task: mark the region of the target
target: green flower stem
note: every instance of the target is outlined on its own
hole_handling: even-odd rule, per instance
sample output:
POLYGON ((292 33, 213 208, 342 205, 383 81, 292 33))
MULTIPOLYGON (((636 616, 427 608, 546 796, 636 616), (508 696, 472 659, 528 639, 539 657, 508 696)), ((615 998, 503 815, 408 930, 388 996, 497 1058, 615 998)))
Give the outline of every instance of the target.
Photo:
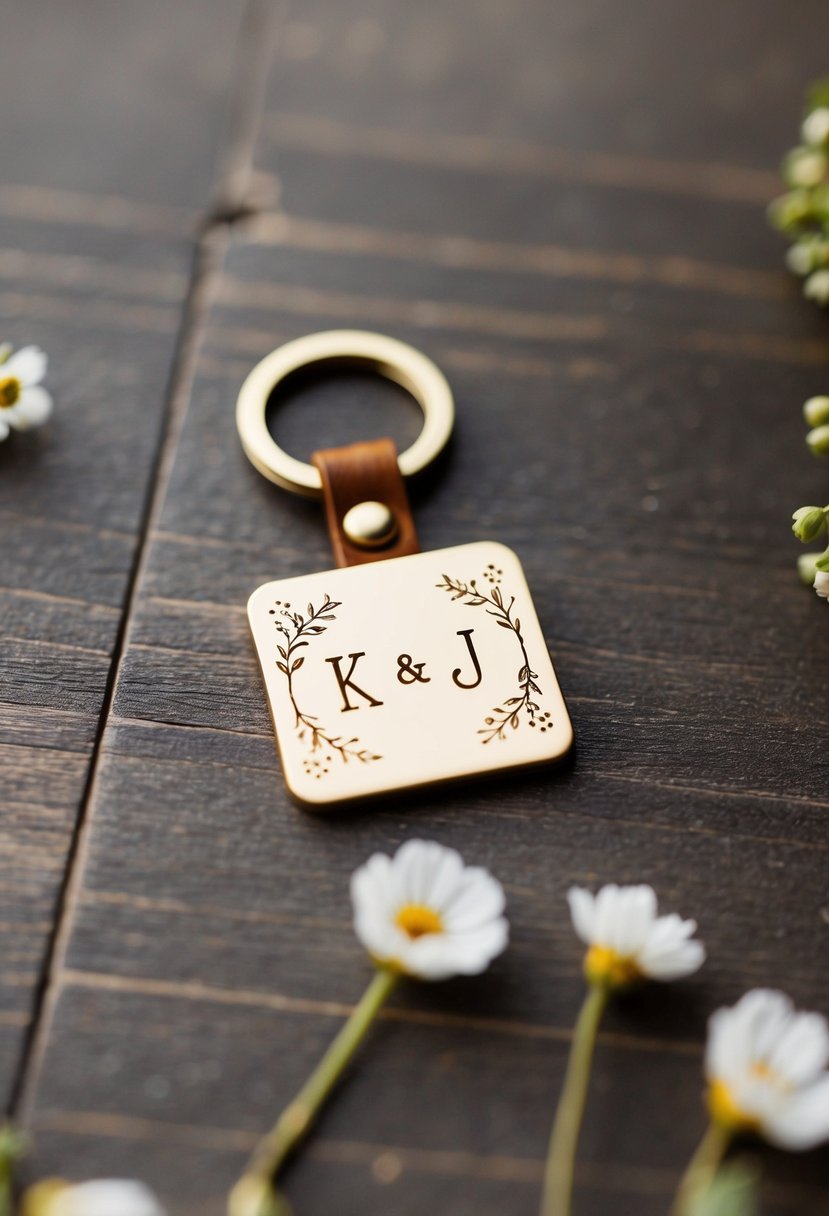
POLYGON ((24 1152, 24 1143, 21 1137, 10 1124, 0 1125, 0 1216, 12 1216, 15 1210, 14 1195, 14 1174, 16 1164, 24 1152))
POLYGON ((361 999, 298 1094, 282 1113, 271 1131, 260 1142, 249 1163, 247 1174, 273 1184, 286 1160, 307 1134, 343 1072, 360 1046, 377 1014, 388 998, 399 978, 397 973, 387 968, 379 967, 361 999))
POLYGON ((589 988, 578 1017, 574 1031, 564 1084, 558 1106, 551 1136, 545 1173, 541 1216, 570 1216, 576 1151, 587 1097, 593 1057, 599 1024, 610 995, 610 987, 603 983, 593 983, 589 988))
POLYGON ((672 1216, 692 1216, 695 1206, 704 1196, 713 1182, 732 1137, 732 1132, 718 1123, 711 1121, 681 1180, 672 1209, 672 1216))

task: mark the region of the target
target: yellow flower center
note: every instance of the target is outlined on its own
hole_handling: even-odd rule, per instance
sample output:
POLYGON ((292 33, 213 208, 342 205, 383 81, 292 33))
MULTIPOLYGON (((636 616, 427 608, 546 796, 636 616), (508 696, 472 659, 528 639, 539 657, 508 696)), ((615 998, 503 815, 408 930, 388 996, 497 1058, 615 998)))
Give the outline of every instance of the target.
MULTIPOLYGON (((755 1116, 750 1115, 740 1109, 728 1087, 723 1081, 714 1080, 709 1087, 707 1097, 708 1109, 713 1122, 726 1129, 733 1131, 757 1131, 760 1126, 760 1120, 755 1116)), ((766 1071, 761 1064, 755 1068, 766 1071)))
POLYGON ((611 948, 593 944, 587 952, 584 965, 585 975, 589 982, 617 987, 627 986, 642 978, 641 972, 633 959, 621 955, 611 948))
POLYGON ((8 408, 16 404, 19 399, 21 391, 21 384, 18 378, 11 376, 0 378, 0 408, 8 408))
POLYGON ((59 1196, 69 1189, 69 1184, 62 1179, 56 1178, 47 1178, 33 1185, 23 1194, 21 1211, 23 1216, 48 1216, 53 1209, 59 1196))
POLYGON ((428 906, 414 903, 404 905, 398 910, 395 919, 396 925, 413 940, 428 934, 439 934, 444 932, 443 922, 439 914, 428 906))

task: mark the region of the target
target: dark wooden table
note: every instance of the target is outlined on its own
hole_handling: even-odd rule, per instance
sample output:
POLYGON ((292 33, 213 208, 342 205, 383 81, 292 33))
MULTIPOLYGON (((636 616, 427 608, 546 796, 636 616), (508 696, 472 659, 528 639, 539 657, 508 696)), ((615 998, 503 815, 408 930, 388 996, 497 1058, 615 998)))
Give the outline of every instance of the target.
MULTIPOLYGON (((826 470, 804 450, 800 401, 829 387, 829 330, 781 268, 782 246, 763 218, 781 152, 794 140, 805 82, 828 68, 826 0, 556 0, 305 0, 140 0, 13 0, 3 17, 0 231, 2 337, 47 348, 57 413, 47 429, 0 446, 2 750, 0 1077, 8 1107, 34 1135, 30 1174, 135 1174, 153 1183, 176 1215, 214 1216, 256 1137, 303 1078, 363 987, 369 968, 350 931, 347 880, 356 863, 415 834, 440 839, 494 870, 507 886, 514 945, 485 978, 402 990, 287 1183, 299 1214, 530 1214, 582 981, 563 896, 570 882, 652 881, 666 904, 698 918, 712 958, 699 978, 619 1004, 605 1023, 578 1174, 577 1211, 584 1216, 661 1214, 701 1130, 701 1047, 707 1013, 755 984, 782 986, 801 1004, 829 1012, 826 716, 829 626, 826 605, 797 587, 787 514, 803 501, 826 501, 826 470), (284 795, 243 607, 259 582, 331 564, 319 509, 269 487, 244 460, 234 430, 234 397, 248 368, 282 339, 341 324, 385 330, 419 345, 446 369, 458 397, 458 436, 448 461, 414 495, 424 548, 498 537, 522 555, 574 720, 578 751, 565 771, 427 795, 326 821, 297 812, 284 795)), ((275 426, 296 453, 385 431, 404 443, 418 423, 397 394, 354 377, 290 400, 275 426)), ((766 1214, 815 1216, 828 1210, 825 1151, 794 1159, 767 1152, 766 1214)))

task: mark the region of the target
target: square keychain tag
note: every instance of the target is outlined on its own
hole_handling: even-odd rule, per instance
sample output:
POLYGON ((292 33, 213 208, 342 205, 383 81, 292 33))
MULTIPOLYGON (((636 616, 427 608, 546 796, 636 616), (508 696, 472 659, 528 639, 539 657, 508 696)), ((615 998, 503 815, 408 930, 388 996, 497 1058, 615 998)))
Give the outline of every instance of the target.
POLYGON ((288 789, 300 805, 322 808, 384 793, 560 760, 569 750, 574 735, 520 562, 509 547, 487 541, 266 583, 250 596, 248 613, 288 789))

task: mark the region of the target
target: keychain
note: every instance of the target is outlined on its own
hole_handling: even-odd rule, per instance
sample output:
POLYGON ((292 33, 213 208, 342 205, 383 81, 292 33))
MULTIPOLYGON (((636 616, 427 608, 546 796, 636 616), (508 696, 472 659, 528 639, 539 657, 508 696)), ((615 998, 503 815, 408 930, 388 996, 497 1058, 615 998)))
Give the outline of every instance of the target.
POLYGON ((451 436, 454 418, 453 394, 442 372, 424 354, 390 337, 362 331, 328 331, 289 342, 268 355, 248 375, 237 398, 237 425, 244 452, 262 475, 290 492, 323 498, 337 569, 264 583, 249 598, 248 613, 288 790, 301 805, 320 809, 379 794, 559 760, 572 746, 572 727, 518 557, 502 543, 483 541, 421 553, 403 480, 423 470, 440 454, 451 436), (265 418, 268 399, 284 378, 298 370, 344 364, 371 370, 403 386, 423 409, 424 425, 416 442, 398 457, 393 441, 385 439, 315 452, 310 465, 290 457, 272 439, 265 418))

